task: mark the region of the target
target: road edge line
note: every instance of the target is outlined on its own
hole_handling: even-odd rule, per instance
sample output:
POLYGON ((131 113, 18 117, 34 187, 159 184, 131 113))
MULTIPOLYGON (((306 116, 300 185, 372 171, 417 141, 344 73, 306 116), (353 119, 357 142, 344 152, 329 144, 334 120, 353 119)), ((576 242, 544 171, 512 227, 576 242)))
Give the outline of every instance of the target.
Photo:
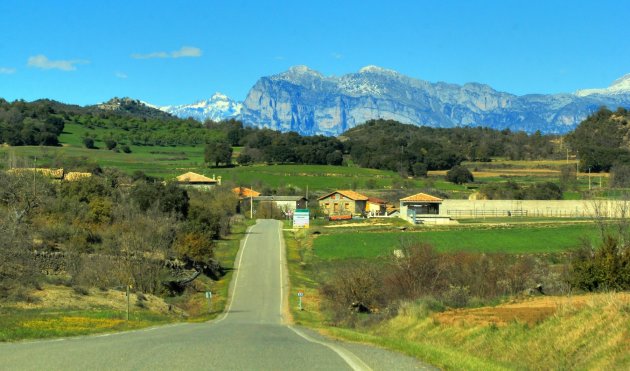
POLYGON ((235 293, 243 257, 246 246, 252 229, 258 224, 258 219, 255 224, 249 227, 246 231, 247 235, 243 241, 242 246, 237 253, 238 257, 238 263, 236 267, 236 273, 233 279, 230 283, 228 291, 228 304, 221 318, 215 319, 208 321, 211 324, 216 324, 221 322, 227 318, 230 311, 232 307, 234 300, 235 293))
POLYGON ((292 326, 291 325, 287 325, 288 328, 301 337, 306 340, 310 342, 324 346, 330 349, 340 356, 353 370, 360 371, 371 371, 372 369, 364 362, 360 358, 350 351, 342 347, 337 346, 333 344, 315 339, 303 333, 292 326))

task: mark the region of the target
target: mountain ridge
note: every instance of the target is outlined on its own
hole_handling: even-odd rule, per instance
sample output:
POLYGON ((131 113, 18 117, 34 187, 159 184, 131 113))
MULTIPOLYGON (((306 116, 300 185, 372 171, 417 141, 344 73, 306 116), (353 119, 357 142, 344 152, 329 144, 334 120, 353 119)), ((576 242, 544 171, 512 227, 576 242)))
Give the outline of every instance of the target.
POLYGON ((431 82, 407 76, 396 71, 373 65, 366 66, 355 72, 339 76, 327 76, 305 65, 297 65, 275 75, 261 77, 250 90, 245 100, 241 103, 224 96, 220 99, 202 101, 189 105, 167 106, 159 108, 180 117, 192 117, 201 121, 209 118, 216 121, 233 118, 242 120, 246 125, 269 128, 282 131, 293 131, 307 135, 320 134, 334 136, 371 119, 390 119, 409 124, 437 127, 482 126, 498 129, 521 130, 532 133, 536 131, 561 134, 572 130, 585 118, 601 106, 609 106, 612 110, 618 106, 630 107, 630 74, 623 76, 604 89, 582 89, 574 93, 517 95, 496 90, 487 84, 472 82, 461 85, 445 82, 431 82), (199 102, 208 102, 201 108, 199 102))

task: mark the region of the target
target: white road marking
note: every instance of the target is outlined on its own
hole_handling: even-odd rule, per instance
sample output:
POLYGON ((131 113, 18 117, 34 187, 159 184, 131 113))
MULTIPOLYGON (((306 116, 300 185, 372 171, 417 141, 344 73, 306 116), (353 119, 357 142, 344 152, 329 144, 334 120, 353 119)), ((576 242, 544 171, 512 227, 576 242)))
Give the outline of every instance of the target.
POLYGON ((284 321, 284 314, 283 316, 284 310, 284 273, 283 269, 284 265, 283 253, 284 247, 284 241, 281 228, 278 228, 278 236, 279 240, 278 242, 280 246, 279 250, 280 268, 280 307, 281 325, 284 321))
POLYGON ((215 320, 210 320, 211 324, 216 324, 221 322, 227 318, 232 307, 235 297, 237 284, 240 272, 240 269, 243 257, 251 231, 257 224, 256 224, 247 229, 247 235, 243 244, 243 246, 239 253, 240 254, 238 264, 236 267, 236 273, 232 287, 231 293, 228 293, 228 297, 229 303, 227 308, 224 312, 223 317, 215 320))
MULTIPOLYGON (((301 332, 290 325, 286 326, 301 337, 309 342, 324 346, 330 349, 336 353, 355 371, 371 371, 372 369, 356 355, 346 349, 327 342, 317 340, 301 332)), ((282 234, 282 228, 279 228, 280 262, 280 283, 281 301, 280 299, 281 315, 283 312, 283 288, 284 284, 283 265, 284 262, 283 257, 284 240, 282 234)))
POLYGON ((296 329, 289 325, 290 326, 286 326, 301 337, 310 342, 324 346, 330 349, 339 355, 353 370, 360 371, 370 371, 373 370, 358 357, 354 354, 346 349, 327 342, 320 341, 309 336, 296 329))

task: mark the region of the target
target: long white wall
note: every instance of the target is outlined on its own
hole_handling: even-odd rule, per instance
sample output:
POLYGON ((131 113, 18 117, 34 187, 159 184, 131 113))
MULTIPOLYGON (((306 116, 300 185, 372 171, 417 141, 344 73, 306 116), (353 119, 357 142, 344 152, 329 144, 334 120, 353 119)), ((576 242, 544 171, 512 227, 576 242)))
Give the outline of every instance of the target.
POLYGON ((602 217, 630 217, 630 201, 602 200, 460 200, 446 199, 440 206, 440 216, 448 216, 455 218, 489 216, 507 216, 508 210, 512 216, 521 215, 531 217, 541 216, 548 217, 592 217, 598 215, 602 217))

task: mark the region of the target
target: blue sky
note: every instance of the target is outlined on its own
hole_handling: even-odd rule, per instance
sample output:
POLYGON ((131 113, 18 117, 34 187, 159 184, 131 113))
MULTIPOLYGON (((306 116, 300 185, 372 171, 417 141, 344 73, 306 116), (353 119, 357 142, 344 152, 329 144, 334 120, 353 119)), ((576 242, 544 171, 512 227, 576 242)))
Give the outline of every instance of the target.
POLYGON ((341 75, 356 71, 365 65, 379 65, 419 79, 454 83, 483 82, 498 90, 517 94, 573 92, 578 89, 605 87, 618 78, 630 72, 630 29, 627 25, 630 1, 509 1, 342 1, 132 1, 0 0, 0 97, 8 100, 48 98, 82 105, 98 103, 115 96, 128 96, 160 105, 192 103, 219 91, 241 101, 259 77, 279 73, 294 65, 304 64, 326 75, 341 75))

